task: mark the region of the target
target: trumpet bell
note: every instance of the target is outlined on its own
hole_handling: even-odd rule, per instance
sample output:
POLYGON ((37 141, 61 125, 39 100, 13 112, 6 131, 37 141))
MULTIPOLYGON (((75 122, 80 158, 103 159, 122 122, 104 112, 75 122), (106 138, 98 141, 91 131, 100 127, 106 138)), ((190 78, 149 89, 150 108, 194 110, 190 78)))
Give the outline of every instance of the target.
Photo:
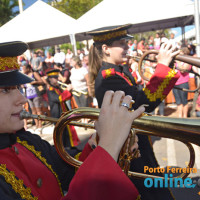
MULTIPOLYGON (((154 70, 155 65, 151 63, 151 64, 149 67, 145 68, 143 61, 157 62, 157 60, 155 59, 150 59, 147 57, 151 54, 152 55, 156 55, 160 52, 157 50, 151 50, 144 52, 144 53, 140 58, 138 62, 138 69, 139 73, 143 80, 149 81, 151 76, 152 76, 154 70)), ((176 60, 184 62, 196 67, 200 68, 200 58, 186 55, 177 55, 173 60, 173 61, 177 61, 176 60)), ((196 77, 198 79, 198 83, 199 83, 194 90, 192 90, 185 88, 179 88, 175 86, 174 87, 174 88, 188 92, 194 92, 199 91, 200 87, 200 76, 199 74, 192 71, 188 71, 189 73, 193 73, 196 77)))

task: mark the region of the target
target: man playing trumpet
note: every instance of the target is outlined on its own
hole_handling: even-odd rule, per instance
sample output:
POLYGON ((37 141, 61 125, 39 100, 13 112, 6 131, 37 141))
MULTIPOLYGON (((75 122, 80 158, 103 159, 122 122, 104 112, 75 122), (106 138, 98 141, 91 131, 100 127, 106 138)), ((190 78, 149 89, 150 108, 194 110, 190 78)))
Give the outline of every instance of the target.
MULTIPOLYGON (((47 92, 50 109, 51 117, 58 118, 61 116, 62 112, 65 112, 69 110, 65 102, 71 98, 71 93, 68 88, 64 90, 59 86, 58 81, 59 72, 61 72, 57 69, 52 69, 50 68, 46 73, 47 77, 47 81, 50 86, 47 92)), ((64 129, 65 135, 64 133, 65 137, 63 137, 63 141, 65 142, 64 146, 69 147, 74 147, 78 145, 79 141, 78 136, 74 127, 75 126, 71 126, 71 125, 64 129)))

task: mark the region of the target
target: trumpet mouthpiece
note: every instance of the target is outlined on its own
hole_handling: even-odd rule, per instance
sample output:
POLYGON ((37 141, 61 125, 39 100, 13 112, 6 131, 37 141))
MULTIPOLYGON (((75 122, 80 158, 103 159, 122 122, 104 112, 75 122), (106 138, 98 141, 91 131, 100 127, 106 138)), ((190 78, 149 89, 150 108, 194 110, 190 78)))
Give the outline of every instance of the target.
POLYGON ((21 112, 20 113, 20 117, 21 121, 22 119, 26 119, 31 117, 31 114, 27 112, 24 110, 21 112))

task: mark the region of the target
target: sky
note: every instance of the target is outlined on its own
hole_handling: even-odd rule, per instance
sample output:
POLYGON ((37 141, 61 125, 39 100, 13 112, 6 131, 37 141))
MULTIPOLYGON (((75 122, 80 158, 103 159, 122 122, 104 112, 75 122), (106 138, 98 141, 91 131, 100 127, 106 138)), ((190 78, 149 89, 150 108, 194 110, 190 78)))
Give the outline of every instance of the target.
MULTIPOLYGON (((23 9, 25 10, 27 8, 36 2, 38 0, 23 0, 24 4, 25 4, 23 9)), ((48 0, 47 0, 43 0, 41 1, 48 2, 48 0)))

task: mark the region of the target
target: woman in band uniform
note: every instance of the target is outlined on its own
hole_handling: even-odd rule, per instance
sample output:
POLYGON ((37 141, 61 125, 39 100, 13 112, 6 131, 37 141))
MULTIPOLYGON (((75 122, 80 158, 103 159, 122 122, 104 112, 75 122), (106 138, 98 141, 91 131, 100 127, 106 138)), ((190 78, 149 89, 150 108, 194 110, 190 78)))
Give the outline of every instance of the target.
MULTIPOLYGON (((125 64, 127 61, 127 53, 128 49, 127 40, 133 36, 127 34, 127 30, 131 27, 131 23, 123 26, 107 27, 95 30, 88 33, 93 36, 94 42, 90 49, 89 58, 89 72, 90 86, 95 82, 95 96, 97 99, 99 107, 101 107, 104 94, 108 90, 118 91, 119 90, 124 91, 126 95, 130 95, 135 102, 133 105, 133 109, 137 109, 141 104, 146 104, 145 110, 148 112, 152 112, 162 101, 167 95, 173 87, 178 78, 178 76, 174 70, 168 67, 173 57, 177 55, 180 51, 174 51, 175 48, 166 43, 161 46, 157 59, 158 63, 154 74, 143 90, 139 90, 131 73, 131 69, 125 64)), ((140 158, 133 160, 130 167, 132 172, 133 171, 144 173, 144 166, 155 167, 159 166, 155 158, 151 144, 148 136, 139 135, 139 146, 141 154, 140 158)), ((142 180, 133 179, 133 181, 140 193, 143 199, 151 200, 162 199, 168 200, 173 198, 168 189, 145 188, 142 180)), ((155 173, 154 175, 159 175, 155 173)))
MULTIPOLYGON (((132 99, 130 96, 125 96, 124 92, 120 91, 116 92, 110 91, 106 93, 99 119, 95 125, 99 135, 99 142, 97 147, 93 151, 88 143, 80 156, 80 160, 86 159, 74 177, 74 168, 63 161, 57 153, 54 147, 47 142, 43 140, 37 135, 24 130, 24 123, 20 116, 20 114, 23 109, 23 105, 28 100, 18 91, 18 86, 33 81, 32 79, 19 71, 19 66, 17 62, 17 57, 27 50, 28 46, 25 42, 17 42, 0 43, 0 198, 8 200, 36 199, 41 200, 76 200, 80 199, 85 200, 111 200, 109 199, 121 200, 125 199, 134 200, 141 198, 136 188, 132 183, 125 175, 117 164, 117 159, 121 148, 130 131, 131 124, 144 110, 143 106, 134 112, 129 112, 128 109, 120 104, 121 101, 129 105, 132 99), (89 153, 91 154, 86 158, 89 153)), ((136 144, 132 147, 137 148, 136 144)), ((92 147, 92 140, 90 142, 92 147)))

